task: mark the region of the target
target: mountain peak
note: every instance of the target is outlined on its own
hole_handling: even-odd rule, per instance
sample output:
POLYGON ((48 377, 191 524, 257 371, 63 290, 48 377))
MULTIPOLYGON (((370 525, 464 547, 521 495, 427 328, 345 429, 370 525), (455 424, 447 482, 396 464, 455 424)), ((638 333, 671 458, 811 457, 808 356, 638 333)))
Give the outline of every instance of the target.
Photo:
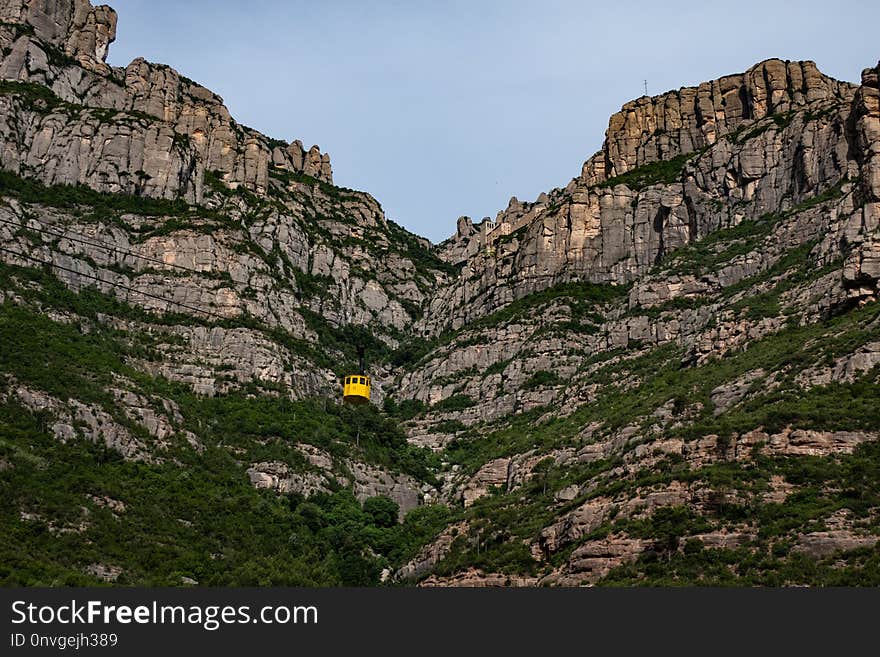
POLYGON ((812 61, 785 61, 778 59, 769 59, 756 64, 743 73, 729 75, 691 87, 684 87, 655 96, 645 96, 625 103, 620 111, 611 116, 602 150, 584 163, 581 179, 589 184, 595 184, 627 172, 639 166, 689 153, 712 145, 723 135, 734 132, 743 124, 819 101, 828 100, 842 101, 853 94, 857 86, 831 78, 821 73, 812 61))
POLYGON ((117 13, 107 5, 94 6, 87 0, 10 0, 0 4, 0 18, 3 22, 23 24, 31 27, 37 38, 60 49, 65 55, 78 61, 84 68, 98 72, 107 72, 106 61, 110 45, 116 39, 117 13))
MULTIPOLYGON (((202 202, 206 172, 231 189, 243 187, 261 195, 269 192, 271 169, 305 175, 320 182, 332 183, 331 159, 316 146, 306 150, 298 139, 290 143, 268 137, 236 122, 218 95, 164 65, 137 58, 124 69, 113 69, 105 63, 108 50, 116 35, 116 12, 105 5, 95 7, 86 0, 4 0, 0 5, 4 54, 0 67, 0 79, 46 86, 56 97, 24 140, 43 139, 45 148, 37 157, 30 146, 15 152, 4 165, 18 173, 30 169, 46 184, 85 184, 99 191, 202 202), (127 116, 138 127, 135 131, 105 119, 107 111, 127 116), (74 113, 89 125, 86 136, 76 124, 52 119, 74 113), (88 108, 90 117, 81 115, 88 108), (82 139, 96 135, 101 139, 82 139)), ((17 96, 27 95, 23 86, 17 96)))

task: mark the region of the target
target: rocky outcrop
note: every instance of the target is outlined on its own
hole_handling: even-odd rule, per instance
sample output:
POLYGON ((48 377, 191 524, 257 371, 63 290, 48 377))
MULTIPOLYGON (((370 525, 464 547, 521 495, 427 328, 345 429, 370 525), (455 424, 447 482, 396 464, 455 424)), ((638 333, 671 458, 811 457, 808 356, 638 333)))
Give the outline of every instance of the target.
POLYGON ((662 160, 669 160, 683 153, 690 153, 715 144, 723 136, 734 132, 744 124, 819 101, 844 100, 852 93, 852 86, 824 76, 812 61, 793 62, 770 59, 754 66, 743 74, 731 75, 693 87, 688 87, 653 97, 643 97, 625 104, 621 111, 611 117, 601 153, 585 163, 581 176, 586 182, 593 184, 620 175, 643 165, 662 160))
POLYGON ((880 64, 874 69, 869 68, 862 72, 862 85, 856 93, 851 123, 855 137, 856 152, 862 163, 862 184, 865 197, 861 215, 861 231, 854 231, 851 239, 856 246, 846 263, 844 270, 844 277, 853 297, 864 300, 876 299, 880 282, 880 207, 880 64))
POLYGON ((626 563, 634 561, 650 546, 650 541, 625 537, 610 537, 590 542, 575 549, 572 553, 567 566, 559 572, 546 576, 539 581, 539 585, 570 586, 583 586, 598 582, 615 568, 626 563))
MULTIPOLYGON (((234 121, 220 97, 165 66, 137 59, 124 68, 110 68, 105 55, 115 35, 115 14, 86 0, 12 0, 0 4, 0 165, 11 183, 0 204, 4 308, 109 338, 125 367, 102 381, 101 404, 56 397, 0 372, 6 402, 45 413, 47 433, 62 442, 85 438, 120 452, 127 459, 175 467, 207 450, 226 450, 238 485, 306 497, 347 489, 361 502, 378 495, 393 498, 402 517, 418 504, 443 503, 453 508, 450 521, 402 566, 383 550, 383 581, 420 582, 427 586, 591 585, 616 572, 617 579, 661 558, 673 565, 709 551, 730 567, 731 555, 806 555, 824 566, 849 551, 876 545, 876 507, 854 503, 848 466, 879 439, 872 418, 828 411, 829 422, 814 422, 813 402, 828 409, 852 392, 854 404, 870 403, 880 362, 874 305, 880 277, 880 69, 865 70, 859 87, 819 74, 813 62, 765 61, 735 76, 634 101, 611 118, 603 147, 567 186, 525 202, 513 198, 495 220, 462 218, 439 249, 386 221, 381 205, 367 194, 333 186, 330 159, 317 148, 273 140, 234 121), (383 455, 318 432, 286 436, 286 422, 229 440, 203 418, 182 417, 251 396, 339 398, 339 372, 365 342, 381 417, 365 409, 380 444, 394 419, 405 418, 411 444, 431 449, 383 455), (799 528, 774 523, 826 459, 833 475, 809 489, 826 499, 799 528), (31 183, 75 184, 86 188, 43 189, 31 183)), ((53 532, 85 532, 89 514, 125 523, 136 509, 99 491, 85 495, 81 514, 63 525, 43 519, 38 509, 19 508, 21 520, 44 523, 53 532)), ((78 568, 109 582, 120 574, 98 560, 78 568)), ((293 404, 309 417, 349 411, 293 404)), ((0 458, 0 471, 22 468, 17 452, 0 458)))
POLYGON ((860 347, 852 353, 836 359, 833 365, 829 367, 815 367, 805 370, 798 375, 797 379, 800 384, 805 387, 828 384, 834 382, 851 382, 880 365, 880 342, 871 342, 860 347))
MULTIPOLYGON (((870 183, 877 119, 873 113, 874 69, 867 70, 859 88, 806 74, 800 93, 763 95, 776 98, 780 112, 724 123, 730 130, 702 147, 667 180, 662 175, 644 184, 632 176, 587 184, 580 180, 527 204, 513 199, 496 227, 509 226, 498 238, 463 217, 453 238, 443 245, 446 257, 463 265, 462 276, 433 299, 419 329, 429 334, 458 331, 453 342, 446 341, 416 367, 401 374, 395 393, 433 406, 454 395, 466 395, 477 403, 453 418, 468 426, 532 408, 557 404, 571 411, 596 396, 595 383, 564 391, 547 386, 527 392, 523 389, 534 372, 548 369, 567 381, 585 356, 636 346, 676 343, 687 347, 686 364, 701 364, 783 329, 787 315, 796 314, 808 322, 837 312, 854 300, 864 303, 874 298, 873 278, 858 263, 871 261, 879 225, 872 218, 870 183), (630 286, 627 301, 593 305, 589 321, 572 319, 580 302, 576 288, 526 313, 499 311, 515 301, 567 281, 630 286), (780 311, 774 314, 757 311, 747 302, 797 275, 798 261, 773 274, 794 250, 809 248, 809 259, 820 267, 843 261, 845 265, 780 295, 780 311), (716 234, 719 228, 732 237, 718 240, 703 253, 676 257, 680 249, 716 234), (863 146, 851 148, 857 129, 863 146)), ((714 395, 718 415, 749 391, 745 380, 736 391, 728 381, 714 395)), ((438 448, 455 436, 435 434, 431 425, 415 424, 413 441, 438 448)), ((870 370, 871 355, 853 361, 853 376, 870 370)), ((452 417, 433 413, 425 417, 440 426, 452 417)), ((649 162, 647 166, 678 167, 668 159, 649 162)), ((752 70, 774 70, 784 63, 770 63, 752 70)), ((803 63, 798 70, 815 70, 813 64, 803 63)))
POLYGON ((115 566, 95 563, 88 565, 85 569, 86 573, 93 576, 102 581, 108 583, 112 583, 116 581, 123 572, 122 568, 115 566))
POLYGON ((319 492, 329 492, 327 479, 320 473, 305 472, 305 473, 293 471, 287 464, 278 462, 262 462, 253 464, 245 471, 254 488, 274 490, 280 493, 294 493, 308 497, 319 492))
POLYGON ((424 489, 430 490, 430 488, 421 484, 411 476, 400 474, 396 475, 381 468, 364 463, 349 461, 346 465, 352 474, 355 497, 362 502, 369 498, 379 496, 386 496, 393 500, 398 506, 399 520, 403 519, 407 513, 418 506, 421 502, 424 489))
POLYGON ((490 489, 494 487, 506 491, 508 487, 511 459, 496 459, 484 465, 468 482, 462 491, 462 498, 465 507, 471 506, 475 500, 488 494, 490 489))
POLYGON ((424 489, 429 489, 410 476, 403 474, 395 474, 367 463, 345 459, 337 464, 329 454, 307 444, 302 444, 297 447, 305 456, 312 469, 305 471, 280 462, 264 462, 251 464, 246 474, 254 487, 275 490, 281 493, 295 493, 308 497, 319 492, 329 492, 333 486, 350 487, 358 501, 362 502, 369 498, 380 496, 390 497, 398 506, 400 521, 410 511, 420 504, 424 489))
POLYGON ((105 5, 95 7, 87 0, 5 0, 0 6, 0 22, 27 25, 32 28, 35 36, 46 43, 58 48, 66 55, 76 60, 85 69, 103 73, 110 72, 105 63, 109 47, 116 37, 117 14, 113 9, 105 5))
POLYGON ((658 490, 652 489, 641 491, 636 495, 624 500, 613 500, 605 498, 597 498, 589 500, 541 532, 539 539, 532 549, 547 556, 557 551, 563 546, 579 539, 597 529, 611 514, 616 518, 625 518, 633 516, 645 517, 657 508, 683 505, 692 499, 694 492, 691 488, 680 482, 673 482, 668 486, 658 490))
MULTIPOLYGON (((849 136, 854 120, 866 144, 874 144, 874 73, 867 71, 861 87, 838 82, 820 74, 813 63, 768 60, 741 74, 657 97, 634 100, 611 119, 603 150, 585 164, 583 173, 565 188, 552 191, 527 204, 514 198, 487 229, 475 230, 460 222, 456 235, 444 244, 446 257, 463 265, 460 281, 433 300, 421 328, 432 333, 458 328, 528 294, 568 280, 626 284, 647 273, 672 252, 717 230, 772 213, 782 213, 846 179, 872 180, 873 160, 850 149, 849 136)), ((867 207, 868 222, 851 217, 841 229, 851 239, 867 239, 876 229, 873 209, 867 207)), ((860 250, 870 271, 874 247, 860 250)))
POLYGON ((307 397, 331 390, 335 385, 335 377, 331 372, 318 370, 308 361, 291 353, 255 330, 194 327, 175 327, 168 335, 168 341, 160 344, 165 357, 158 361, 143 360, 139 364, 142 369, 151 374, 187 384, 197 393, 209 396, 229 391, 249 382, 260 382, 285 385, 296 397, 307 397))
POLYGON ((73 398, 63 402, 46 393, 19 386, 13 392, 15 400, 31 411, 51 413, 56 418, 50 429, 57 440, 65 442, 80 436, 120 453, 124 458, 134 461, 154 462, 156 458, 148 446, 141 441, 126 427, 122 425, 111 415, 97 405, 84 403, 73 398))
POLYGON ((836 554, 864 548, 872 548, 880 542, 880 538, 873 536, 857 535, 847 529, 823 532, 813 532, 800 537, 794 549, 815 559, 827 558, 836 554))
POLYGON ((400 568, 395 575, 400 581, 413 581, 428 573, 449 554, 453 543, 458 536, 467 532, 468 527, 467 523, 456 523, 445 528, 432 542, 422 548, 414 558, 400 568))
POLYGON ((109 45, 115 37, 116 13, 107 7, 92 7, 88 0, 27 2, 12 0, 3 4, 4 23, 0 30, 3 57, 0 61, 0 79, 32 83, 49 86, 56 98, 35 98, 31 88, 6 85, 0 98, 0 145, 3 168, 20 173, 28 172, 48 184, 85 184, 98 190, 164 198, 183 197, 192 202, 203 201, 205 174, 215 174, 232 189, 242 186, 260 194, 269 191, 270 167, 332 183, 331 160, 316 147, 306 150, 299 140, 287 145, 234 122, 220 97, 165 66, 137 59, 124 69, 112 69, 104 63, 109 45))
POLYGON ((511 587, 532 587, 538 583, 538 578, 506 575, 502 573, 485 573, 477 569, 470 569, 449 577, 430 576, 418 584, 422 587, 480 588, 511 587))

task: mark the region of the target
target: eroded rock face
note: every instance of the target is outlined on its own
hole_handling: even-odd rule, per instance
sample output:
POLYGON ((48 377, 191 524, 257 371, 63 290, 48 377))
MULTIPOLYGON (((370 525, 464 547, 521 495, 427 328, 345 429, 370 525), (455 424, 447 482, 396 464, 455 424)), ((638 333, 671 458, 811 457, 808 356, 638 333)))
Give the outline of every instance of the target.
MULTIPOLYGON (((553 371, 566 382, 584 360, 613 350, 676 344, 688 349, 682 365, 701 365, 782 330, 790 316, 805 324, 877 298, 874 264, 880 230, 875 207, 876 146, 880 127, 876 69, 866 69, 859 87, 816 76, 814 65, 768 61, 753 68, 749 73, 700 86, 711 100, 713 89, 746 89, 745 98, 756 105, 743 116, 737 111, 701 124, 695 112, 671 137, 650 127, 667 100, 641 99, 612 121, 600 161, 615 159, 624 171, 628 162, 670 164, 670 156, 702 145, 674 176, 644 185, 596 174, 526 203, 513 199, 496 224, 459 219, 456 234, 443 245, 446 258, 462 266, 462 276, 432 299, 418 329, 429 335, 457 329, 459 336, 401 375, 392 393, 433 406, 454 395, 467 395, 475 405, 451 415, 433 411, 417 421, 411 429, 412 442, 440 449, 456 436, 439 430, 453 418, 468 427, 533 408, 559 405, 564 414, 597 397, 596 383, 579 386, 527 385, 538 370, 553 371), (595 305, 589 321, 576 319, 577 300, 562 298, 535 311, 495 322, 492 313, 528 295, 571 280, 630 286, 627 300, 595 305), (675 261, 679 250, 727 228, 728 234, 764 223, 774 225, 765 237, 695 274, 675 261), (754 311, 750 303, 791 273, 773 271, 800 247, 817 266, 829 265, 827 273, 779 295, 784 314, 754 311), (626 138, 627 121, 646 130, 639 141, 626 138), (475 319, 489 327, 468 329, 475 319), (729 312, 732 304, 749 312, 729 312), (778 88, 788 75, 794 83, 778 88)), ((798 379, 810 385, 852 380, 874 367, 874 350, 869 344, 842 358, 833 371, 804 372, 798 379)), ((712 396, 718 414, 745 397, 755 380, 724 383, 712 396)), ((708 259, 749 241, 731 237, 707 248, 708 259)), ((662 120, 675 125, 674 113, 662 120)))
POLYGON ((296 493, 307 497, 319 492, 329 492, 327 479, 321 474, 308 472, 304 473, 293 472, 287 464, 276 462, 261 462, 252 464, 247 473, 249 479, 254 488, 275 490, 280 493, 296 493))
POLYGON ((501 573, 486 573, 477 569, 468 569, 467 571, 448 577, 442 577, 432 576, 420 582, 419 586, 426 587, 479 588, 512 587, 528 587, 535 586, 538 582, 538 578, 534 577, 512 576, 501 573))
POLYGON ((59 48, 68 56, 75 59, 86 69, 104 72, 109 70, 105 64, 109 47, 116 37, 117 14, 113 9, 105 5, 95 7, 87 0, 7 0, 0 7, 0 20, 7 23, 18 23, 30 25, 37 37, 50 44, 59 48))
POLYGON ((822 74, 812 61, 792 62, 770 59, 756 65, 741 75, 730 75, 713 81, 652 97, 643 97, 625 104, 620 112, 611 117, 600 163, 594 159, 585 163, 582 176, 585 180, 596 182, 621 174, 647 163, 670 159, 682 153, 689 153, 714 144, 723 136, 734 131, 745 123, 771 115, 784 113, 798 106, 835 98, 845 98, 851 91, 850 85, 832 79, 822 74))
POLYGON ((601 540, 589 542, 573 551, 567 567, 560 572, 547 575, 538 582, 542 585, 569 586, 581 586, 595 583, 604 577, 613 569, 623 564, 636 560, 650 545, 649 541, 624 537, 610 537, 601 540))
POLYGON ((370 497, 387 496, 399 506, 399 520, 403 519, 406 514, 421 503, 424 487, 414 478, 404 474, 396 474, 370 464, 346 459, 337 464, 328 453, 309 445, 304 444, 297 446, 312 467, 311 471, 302 472, 280 462, 265 462, 251 464, 247 474, 253 487, 275 490, 282 493, 296 493, 307 497, 319 492, 330 492, 332 483, 338 486, 350 487, 358 501, 363 502, 370 497))
POLYGON ((854 298, 866 300, 876 299, 880 280, 880 238, 877 233, 880 226, 880 64, 875 68, 866 69, 862 74, 862 85, 856 94, 851 122, 856 133, 857 155, 862 163, 862 180, 866 195, 861 218, 865 233, 854 240, 859 246, 849 257, 844 268, 844 277, 854 298))
POLYGON ((877 544, 880 538, 873 536, 858 535, 848 530, 837 530, 824 532, 813 532, 800 537, 794 549, 816 559, 826 558, 838 553, 864 548, 872 548, 877 544))
MULTIPOLYGON (((463 277, 432 301, 421 328, 433 334, 460 327, 530 293, 570 280, 625 284, 648 273, 666 255, 718 229, 786 210, 846 179, 875 180, 876 118, 876 69, 867 70, 860 87, 836 81, 819 73, 814 63, 767 60, 743 74, 629 103, 610 121, 602 151, 585 163, 583 173, 563 189, 556 189, 527 204, 514 198, 494 221, 475 227, 459 221, 459 231, 444 244, 446 258, 463 266, 463 277), (616 177, 662 161, 666 170, 643 182, 616 177), (853 152, 847 139, 852 125, 861 133, 862 152, 853 152)), ((872 200, 857 212, 846 229, 849 238, 871 242, 851 258, 851 286, 862 278, 871 286, 875 257, 876 210, 872 200)), ((696 283, 683 282, 684 295, 697 291, 696 283)), ((719 281, 723 286, 725 273, 719 271, 719 281)), ((873 200, 873 181, 867 185, 873 200)), ((658 301, 670 292, 659 291, 658 301)))
POLYGON ((124 69, 111 69, 105 62, 110 43, 116 38, 116 13, 107 6, 94 7, 86 0, 48 0, 4 3, 5 24, 0 30, 4 55, 0 63, 0 78, 49 86, 59 99, 51 106, 6 95, 2 98, 0 132, 4 168, 19 173, 28 171, 47 184, 86 184, 101 191, 202 201, 205 172, 214 172, 231 188, 242 186, 262 194, 269 190, 269 166, 332 183, 330 159, 315 146, 306 150, 299 141, 283 145, 233 121, 221 98, 168 67, 136 59, 124 69))
MULTIPOLYGON (((107 221, 10 197, 0 204, 0 241, 19 250, 3 262, 26 268, 30 256, 52 264, 59 281, 75 292, 91 287, 155 318, 186 307, 187 320, 174 324, 103 315, 87 320, 68 310, 50 309, 48 318, 88 331, 100 326, 150 339, 125 364, 208 396, 254 388, 295 398, 338 395, 337 352, 321 351, 330 330, 363 325, 390 348, 416 335, 431 338, 455 328, 406 370, 384 366, 376 374, 374 400, 380 405, 387 385, 397 399, 418 400, 429 408, 410 422, 410 442, 442 452, 453 442, 492 440, 493 422, 527 412, 533 427, 565 417, 583 420, 561 444, 506 442, 482 463, 455 464, 439 473, 440 491, 402 474, 300 443, 288 461, 242 458, 242 474, 255 488, 308 496, 346 486, 360 499, 389 495, 404 513, 429 500, 470 509, 497 492, 517 505, 539 490, 550 512, 527 537, 488 530, 478 513, 445 529, 392 577, 406 581, 426 577, 451 551, 516 540, 536 562, 527 577, 467 568, 448 577, 428 576, 425 586, 593 585, 619 566, 675 549, 613 523, 646 521, 662 509, 683 508, 703 519, 723 504, 784 504, 800 487, 776 474, 753 491, 725 490, 690 474, 710 465, 748 467, 763 458, 836 458, 878 438, 874 432, 783 428, 687 435, 677 430, 700 418, 722 415, 783 384, 787 373, 753 362, 692 399, 689 391, 658 401, 615 424, 600 413, 573 415, 609 391, 639 392, 659 350, 668 348, 680 370, 707 365, 791 326, 805 327, 876 300, 880 268, 880 68, 866 69, 858 87, 822 76, 812 62, 764 61, 742 74, 628 103, 611 118, 604 145, 570 184, 525 203, 514 197, 494 221, 461 217, 442 254, 463 273, 438 272, 417 238, 397 232, 369 194, 333 187, 329 157, 318 148, 275 141, 234 122, 220 97, 169 68, 140 59, 115 70, 103 61, 115 34, 115 13, 82 0, 14 0, 0 4, 0 79, 0 166, 28 178, 156 199, 183 199, 192 204, 172 216, 125 214, 107 221), (629 286, 606 304, 560 297, 531 311, 468 326, 524 296, 570 280, 629 286), (758 225, 771 226, 764 232, 735 231, 697 253, 707 266, 670 261, 671 254, 721 231, 758 225), (785 261, 795 250, 820 273, 804 272, 785 261), (640 478, 658 483, 613 487, 640 478)), ((204 448, 173 402, 142 394, 130 380, 107 387, 115 408, 65 401, 16 383, 9 388, 16 404, 51 414, 50 432, 61 442, 84 436, 133 460, 161 461, 173 440, 198 452, 204 448)), ((792 378, 802 388, 859 381, 877 370, 879 345, 873 335, 842 354, 828 354, 792 378)), ((877 543, 852 521, 828 517, 825 528, 788 535, 794 550, 818 559, 877 543)), ((675 537, 700 549, 749 550, 756 528, 736 522, 675 537)), ((124 516, 124 503, 94 494, 84 502, 124 516)), ((0 292, 0 301, 24 305, 24 284, 0 292)), ((92 563, 87 572, 112 582, 114 567, 92 563)), ((84 531, 84 520, 51 532, 84 531)), ((23 508, 22 520, 41 521, 39 514, 23 508)), ((0 470, 20 467, 0 459, 0 470)))
POLYGON ((150 448, 132 434, 130 430, 119 423, 109 414, 97 405, 84 403, 74 399, 63 402, 44 392, 20 386, 14 391, 14 398, 25 407, 33 411, 48 411, 54 415, 55 421, 50 429, 55 438, 63 442, 82 436, 93 442, 101 444, 120 453, 126 459, 134 461, 154 462, 156 458, 150 448))

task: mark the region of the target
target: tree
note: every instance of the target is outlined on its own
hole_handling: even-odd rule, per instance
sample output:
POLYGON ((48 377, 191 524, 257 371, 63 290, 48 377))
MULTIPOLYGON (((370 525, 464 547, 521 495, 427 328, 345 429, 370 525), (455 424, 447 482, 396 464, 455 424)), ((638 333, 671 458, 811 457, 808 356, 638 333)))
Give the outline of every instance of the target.
POLYGON ((396 525, 398 519, 399 509, 399 505, 387 496, 379 496, 368 498, 364 503, 363 508, 364 512, 372 519, 373 524, 379 527, 392 527, 396 525))

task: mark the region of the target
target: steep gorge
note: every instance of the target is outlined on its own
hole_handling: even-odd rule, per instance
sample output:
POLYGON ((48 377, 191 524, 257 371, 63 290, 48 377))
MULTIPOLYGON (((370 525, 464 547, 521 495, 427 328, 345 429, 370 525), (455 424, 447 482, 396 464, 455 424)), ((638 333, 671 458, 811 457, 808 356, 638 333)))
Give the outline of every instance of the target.
POLYGON ((116 30, 116 13, 83 0, 6 0, 0 4, 0 334, 0 478, 5 499, 2 582, 14 583, 372 584, 380 580, 443 585, 511 585, 621 583, 880 584, 880 414, 880 319, 877 302, 880 257, 880 67, 865 69, 859 86, 823 76, 812 62, 768 60, 741 74, 629 103, 609 121, 605 144, 570 183, 527 204, 514 199, 494 222, 459 219, 456 235, 437 247, 390 222, 371 195, 333 185, 329 155, 262 135, 233 121, 219 97, 167 67, 138 60, 121 70, 104 63, 116 30), (375 382, 374 407, 357 410, 338 405, 339 379, 354 363, 357 344, 366 346, 375 382))

